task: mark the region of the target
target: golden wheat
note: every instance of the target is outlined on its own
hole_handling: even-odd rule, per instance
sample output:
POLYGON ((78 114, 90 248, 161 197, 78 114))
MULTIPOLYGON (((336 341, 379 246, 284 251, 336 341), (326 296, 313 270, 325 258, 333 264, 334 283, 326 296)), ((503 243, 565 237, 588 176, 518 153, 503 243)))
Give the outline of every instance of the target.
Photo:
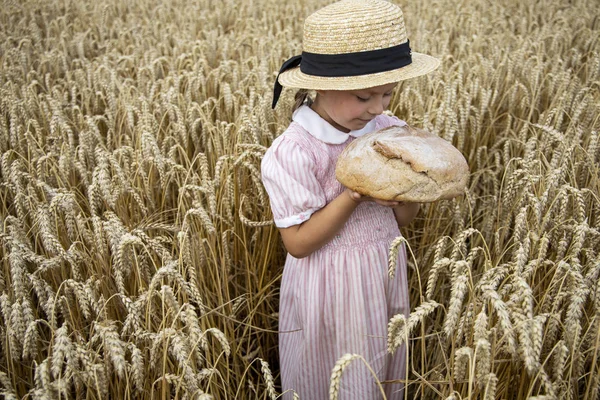
MULTIPOLYGON (((267 148, 289 123, 294 92, 286 89, 276 110, 269 108, 273 81, 281 62, 301 50, 302 19, 329 1, 303 0, 296 2, 226 0, 218 7, 207 0, 192 3, 180 1, 34 2, 5 1, 0 12, 0 208, 2 259, 0 270, 0 393, 6 398, 277 398, 280 384, 276 350, 278 286, 285 253, 271 217, 268 199, 260 180, 260 161, 267 148)), ((597 399, 600 382, 600 262, 600 138, 600 30, 598 1, 499 2, 431 0, 402 4, 411 45, 442 60, 442 67, 432 75, 400 83, 390 105, 390 113, 448 139, 465 155, 472 170, 465 197, 424 205, 416 220, 390 248, 390 278, 394 276, 399 246, 408 245, 408 272, 412 313, 391 318, 387 340, 391 351, 405 344, 409 355, 406 391, 409 398, 568 398, 597 399)), ((346 365, 358 356, 345 356, 335 366, 332 382, 335 397, 346 365)))

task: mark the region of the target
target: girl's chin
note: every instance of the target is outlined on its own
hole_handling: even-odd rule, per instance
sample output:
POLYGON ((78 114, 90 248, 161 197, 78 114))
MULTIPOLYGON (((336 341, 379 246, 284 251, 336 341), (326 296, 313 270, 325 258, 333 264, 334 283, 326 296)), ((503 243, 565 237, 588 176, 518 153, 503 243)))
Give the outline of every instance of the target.
POLYGON ((371 121, 369 120, 357 119, 355 125, 359 126, 359 129, 363 128, 367 124, 371 121))
POLYGON ((336 128, 341 131, 347 133, 354 130, 359 130, 365 127, 368 122, 370 122, 370 120, 355 119, 350 121, 345 125, 336 124, 336 128))

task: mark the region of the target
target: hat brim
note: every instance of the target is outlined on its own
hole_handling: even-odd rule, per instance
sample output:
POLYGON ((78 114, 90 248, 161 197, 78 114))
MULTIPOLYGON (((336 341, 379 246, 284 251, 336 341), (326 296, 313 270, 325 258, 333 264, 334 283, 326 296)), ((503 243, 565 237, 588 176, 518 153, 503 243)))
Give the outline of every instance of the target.
POLYGON ((400 81, 424 75, 435 70, 441 64, 438 59, 428 55, 414 52, 412 52, 412 60, 411 64, 398 69, 372 74, 355 76, 335 77, 324 77, 305 74, 300 71, 300 67, 293 68, 284 72, 279 75, 279 81, 282 86, 294 88, 318 90, 353 90, 364 89, 400 81))

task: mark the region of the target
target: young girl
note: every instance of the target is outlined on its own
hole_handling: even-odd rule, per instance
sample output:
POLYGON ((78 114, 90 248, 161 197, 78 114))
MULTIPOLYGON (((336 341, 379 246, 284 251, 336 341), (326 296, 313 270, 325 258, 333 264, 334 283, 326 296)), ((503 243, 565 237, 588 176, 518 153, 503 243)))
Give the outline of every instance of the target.
MULTIPOLYGON (((405 380, 406 351, 402 348, 392 355, 387 353, 387 322, 398 313, 409 314, 405 248, 400 250, 395 278, 390 280, 387 272, 388 252, 391 242, 400 235, 399 227, 410 223, 418 211, 420 205, 379 200, 364 196, 343 187, 334 177, 337 157, 351 141, 369 132, 405 122, 382 114, 388 105, 397 82, 433 71, 439 64, 438 60, 423 54, 411 53, 400 8, 384 0, 344 0, 321 9, 307 18, 304 26, 303 53, 285 62, 276 81, 273 102, 275 108, 282 86, 300 88, 292 122, 287 130, 273 142, 262 161, 262 178, 270 199, 275 222, 288 252, 281 285, 279 335, 280 365, 284 398, 292 398, 293 390, 306 400, 323 400, 329 398, 331 372, 337 360, 347 353, 359 354, 365 359, 381 381, 405 380), (314 101, 307 97, 308 89, 316 91, 314 101)), ((357 359, 344 370, 339 396, 343 399, 379 399, 381 393, 369 369, 357 359)), ((403 398, 403 385, 385 384, 386 397, 396 399, 403 398)))

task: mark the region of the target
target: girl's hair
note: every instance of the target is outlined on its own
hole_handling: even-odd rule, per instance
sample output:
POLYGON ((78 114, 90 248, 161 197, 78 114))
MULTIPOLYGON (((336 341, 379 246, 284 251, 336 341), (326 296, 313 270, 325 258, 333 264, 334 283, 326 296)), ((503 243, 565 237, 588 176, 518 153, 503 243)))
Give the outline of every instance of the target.
POLYGON ((312 97, 311 97, 308 89, 301 89, 296 92, 295 97, 295 103, 292 112, 295 111, 304 104, 306 103, 306 105, 310 106, 313 102, 313 101, 312 97))

